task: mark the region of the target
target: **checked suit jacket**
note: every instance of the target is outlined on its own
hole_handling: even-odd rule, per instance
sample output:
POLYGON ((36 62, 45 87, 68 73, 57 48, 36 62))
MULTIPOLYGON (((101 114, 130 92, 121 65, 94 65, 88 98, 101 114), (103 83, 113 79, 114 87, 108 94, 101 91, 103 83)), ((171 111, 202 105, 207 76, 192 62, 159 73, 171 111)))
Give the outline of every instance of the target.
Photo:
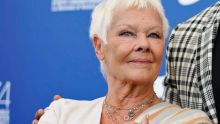
POLYGON ((187 107, 191 108, 205 111, 213 122, 213 123, 217 124, 218 122, 216 114, 215 102, 214 100, 212 84, 212 55, 213 43, 216 37, 220 19, 220 1, 207 8, 185 22, 179 24, 172 32, 167 50, 167 59, 166 61, 167 65, 166 72, 166 76, 164 81, 165 89, 165 101, 176 104, 180 105, 182 107, 187 107))

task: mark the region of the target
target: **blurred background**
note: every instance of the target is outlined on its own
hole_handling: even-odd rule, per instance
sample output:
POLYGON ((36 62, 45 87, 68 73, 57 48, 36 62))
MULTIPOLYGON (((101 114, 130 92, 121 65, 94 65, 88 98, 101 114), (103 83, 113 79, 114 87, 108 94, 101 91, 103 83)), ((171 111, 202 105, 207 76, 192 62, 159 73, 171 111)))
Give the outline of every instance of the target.
MULTIPOLYGON (((99 64, 95 56, 89 36, 90 14, 95 5, 101 1, 99 0, 0 0, 0 124, 30 124, 34 116, 35 111, 39 108, 43 108, 49 105, 54 95, 58 94, 64 97, 75 99, 93 99, 105 95, 107 91, 107 85, 99 70, 99 64)), ((177 24, 186 20, 217 1, 219 0, 162 0, 170 25, 170 32, 177 24)), ((158 79, 155 84, 155 90, 158 96, 162 96, 163 90, 162 82, 165 74, 165 59, 164 59, 159 78, 158 79)))

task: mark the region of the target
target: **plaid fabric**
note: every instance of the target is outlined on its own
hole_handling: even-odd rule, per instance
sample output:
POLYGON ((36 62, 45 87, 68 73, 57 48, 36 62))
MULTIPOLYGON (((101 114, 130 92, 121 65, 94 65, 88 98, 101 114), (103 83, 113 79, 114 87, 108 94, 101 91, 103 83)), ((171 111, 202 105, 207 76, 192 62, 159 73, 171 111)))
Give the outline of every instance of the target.
POLYGON ((165 87, 165 101, 176 104, 180 105, 182 107, 187 107, 191 108, 205 111, 208 115, 213 121, 213 123, 217 124, 218 122, 216 115, 215 103, 212 88, 212 56, 213 42, 216 36, 219 24, 220 18, 220 2, 219 2, 199 13, 199 14, 180 24, 173 30, 167 50, 167 71, 164 83, 165 87))

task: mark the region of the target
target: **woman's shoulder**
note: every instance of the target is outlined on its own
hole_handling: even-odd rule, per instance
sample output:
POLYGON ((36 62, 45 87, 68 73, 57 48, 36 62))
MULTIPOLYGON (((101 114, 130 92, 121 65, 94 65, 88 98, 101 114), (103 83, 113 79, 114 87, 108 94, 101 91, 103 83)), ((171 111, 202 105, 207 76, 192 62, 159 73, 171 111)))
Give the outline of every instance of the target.
POLYGON ((47 123, 49 124, 68 123, 79 123, 79 121, 82 122, 82 121, 87 122, 91 121, 92 117, 94 120, 95 118, 97 122, 99 119, 98 113, 101 113, 102 106, 103 100, 104 102, 104 97, 103 97, 92 100, 82 100, 64 99, 64 98, 54 101, 45 109, 45 113, 44 114, 41 118, 39 122, 39 124, 43 124, 47 123), (89 114, 90 112, 91 116, 85 116, 89 114))
POLYGON ((179 106, 174 104, 166 103, 168 102, 163 102, 159 104, 155 107, 155 109, 153 113, 152 111, 152 115, 155 115, 155 113, 160 113, 160 116, 158 116, 158 120, 159 118, 163 118, 164 124, 167 123, 171 124, 175 122, 176 123, 178 123, 183 124, 181 123, 188 124, 212 124, 210 120, 206 114, 206 113, 200 110, 198 110, 187 108, 182 108, 179 106))
POLYGON ((93 104, 104 100, 104 97, 99 97, 101 98, 97 98, 92 100, 78 100, 74 99, 62 98, 58 100, 53 101, 51 104, 58 104, 62 105, 77 104, 93 104))
POLYGON ((49 108, 60 109, 76 108, 78 108, 82 106, 84 107, 88 107, 92 106, 91 107, 96 105, 103 101, 104 99, 104 97, 101 97, 96 99, 90 100, 78 100, 72 99, 62 98, 58 100, 53 101, 50 105, 49 108))
POLYGON ((138 121, 140 121, 144 116, 149 115, 150 121, 153 124, 159 124, 157 123, 164 124, 202 124, 212 124, 209 118, 208 117, 203 111, 186 108, 181 108, 180 106, 173 104, 171 104, 166 102, 162 102, 160 103, 155 105, 151 107, 147 110, 142 113, 138 121))

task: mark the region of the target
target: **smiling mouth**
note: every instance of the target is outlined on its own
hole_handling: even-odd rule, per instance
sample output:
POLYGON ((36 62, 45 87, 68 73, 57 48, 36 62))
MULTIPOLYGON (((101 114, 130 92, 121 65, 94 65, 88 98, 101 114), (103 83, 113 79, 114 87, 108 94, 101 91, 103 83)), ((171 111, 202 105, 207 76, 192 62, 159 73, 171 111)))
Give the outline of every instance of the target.
POLYGON ((145 59, 137 59, 129 61, 129 63, 140 64, 149 64, 153 63, 153 61, 145 59))

